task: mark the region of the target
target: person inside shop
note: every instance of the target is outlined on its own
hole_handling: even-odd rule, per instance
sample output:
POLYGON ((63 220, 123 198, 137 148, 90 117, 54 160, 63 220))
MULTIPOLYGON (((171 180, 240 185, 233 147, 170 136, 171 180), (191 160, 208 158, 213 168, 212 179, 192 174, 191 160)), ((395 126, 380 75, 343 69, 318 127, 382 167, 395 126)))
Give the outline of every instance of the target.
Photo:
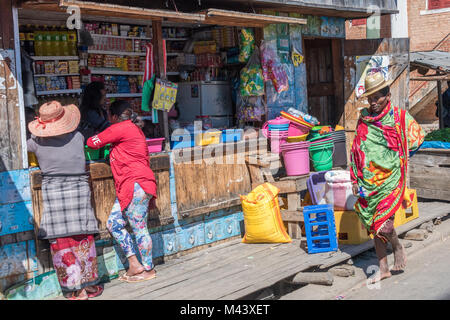
POLYGON ((84 139, 82 135, 77 129, 80 119, 80 113, 78 107, 74 105, 62 106, 58 101, 51 101, 40 106, 38 118, 27 125, 32 135, 27 141, 28 151, 35 154, 39 163, 42 176, 42 188, 43 212, 38 231, 38 238, 49 240, 53 263, 62 291, 69 300, 87 300, 102 293, 103 287, 99 285, 97 261, 94 235, 99 232, 97 223, 91 203, 91 193, 89 183, 89 177, 86 171, 84 149, 84 139))
MULTIPOLYGON (((447 81, 448 88, 447 89, 442 95, 442 105, 443 103, 442 113, 444 128, 450 128, 450 81, 447 81)), ((439 101, 436 101, 436 111, 435 116, 439 118, 439 101)))
POLYGON ((380 271, 371 281, 375 282, 390 277, 394 274, 403 272, 406 264, 406 254, 394 228, 394 218, 401 205, 405 208, 412 206, 413 194, 406 186, 408 151, 416 151, 424 141, 424 131, 408 112, 391 104, 391 95, 389 86, 392 81, 385 81, 383 74, 378 71, 366 75, 365 84, 366 92, 360 97, 367 97, 369 107, 362 110, 357 125, 356 134, 351 151, 351 167, 350 172, 353 185, 353 192, 358 198, 354 208, 364 226, 374 235, 376 253, 379 260, 380 271), (392 245, 394 256, 394 265, 390 271, 387 259, 387 244, 388 240, 392 245))
POLYGON ((139 121, 137 114, 133 112, 128 102, 119 99, 110 106, 110 121, 112 125, 102 132, 88 139, 86 144, 93 149, 98 149, 111 143, 110 160, 112 173, 114 178, 117 197, 107 222, 107 228, 122 248, 128 260, 129 265, 126 273, 118 279, 127 282, 138 282, 150 280, 156 276, 152 258, 152 241, 147 226, 147 213, 150 202, 155 200, 157 188, 155 177, 150 167, 148 149, 145 136, 140 127, 135 124, 139 121), (125 228, 128 221, 134 233, 138 250, 141 258, 141 263, 137 258, 132 238, 125 228))
POLYGON ((80 107, 81 117, 80 125, 79 129, 85 138, 86 139, 104 130, 111 125, 108 119, 108 114, 105 108, 106 90, 103 82, 95 81, 88 84, 84 90, 82 95, 82 99, 80 107))

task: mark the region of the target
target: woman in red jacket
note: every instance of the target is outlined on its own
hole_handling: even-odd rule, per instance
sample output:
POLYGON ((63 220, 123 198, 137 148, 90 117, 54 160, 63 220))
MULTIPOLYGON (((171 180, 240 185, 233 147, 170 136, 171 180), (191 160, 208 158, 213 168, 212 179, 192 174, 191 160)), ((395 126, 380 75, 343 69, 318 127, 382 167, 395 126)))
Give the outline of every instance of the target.
POLYGON ((118 280, 129 282, 137 282, 149 280, 156 276, 152 260, 152 241, 147 226, 147 214, 149 202, 152 197, 156 197, 156 181, 153 173, 150 168, 148 150, 144 134, 137 124, 137 116, 126 101, 115 101, 110 108, 110 121, 112 125, 102 132, 88 139, 86 144, 94 150, 111 143, 110 162, 115 184, 117 198, 107 223, 107 227, 124 251, 129 263, 128 271, 118 280), (140 254, 142 264, 138 261, 131 237, 124 227, 128 220, 136 237, 136 244, 140 254))

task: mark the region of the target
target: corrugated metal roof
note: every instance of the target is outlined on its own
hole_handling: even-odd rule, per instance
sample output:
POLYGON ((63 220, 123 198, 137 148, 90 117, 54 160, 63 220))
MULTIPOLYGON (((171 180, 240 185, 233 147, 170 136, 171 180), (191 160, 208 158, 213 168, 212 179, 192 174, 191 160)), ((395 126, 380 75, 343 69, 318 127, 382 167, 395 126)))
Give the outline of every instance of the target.
POLYGON ((435 69, 440 70, 446 72, 450 72, 450 52, 440 51, 434 50, 436 51, 428 51, 410 52, 410 63, 413 64, 423 66, 427 68, 435 69))

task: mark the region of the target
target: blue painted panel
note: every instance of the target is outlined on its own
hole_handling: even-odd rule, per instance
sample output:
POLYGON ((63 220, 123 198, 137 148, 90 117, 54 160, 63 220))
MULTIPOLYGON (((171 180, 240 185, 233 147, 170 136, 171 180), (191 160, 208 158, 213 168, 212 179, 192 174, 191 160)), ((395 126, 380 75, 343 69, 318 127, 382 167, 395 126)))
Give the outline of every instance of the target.
POLYGON ((24 170, 6 171, 0 173, 0 204, 6 204, 27 201, 31 201, 30 181, 28 168, 24 170))
POLYGON ((162 237, 163 249, 164 255, 170 255, 175 253, 179 251, 179 243, 177 233, 174 229, 166 231, 165 231, 161 233, 162 237))
POLYGON ((192 248, 198 246, 205 244, 204 223, 200 222, 183 227, 181 233, 180 231, 179 238, 180 250, 187 250, 192 248))
POLYGON ((34 240, 31 240, 10 244, 0 247, 0 278, 4 278, 13 275, 17 275, 38 270, 38 267, 36 253, 36 249, 34 240))
POLYGON ((156 257, 160 257, 164 255, 164 252, 163 247, 164 249, 163 243, 162 232, 157 232, 159 233, 155 233, 151 234, 153 248, 152 253, 154 258, 156 257))
POLYGON ((26 201, 28 202, 23 202, 0 205, 0 236, 10 234, 26 231, 33 230, 34 226, 32 207, 31 201, 26 201))
POLYGON ((240 229, 239 224, 236 218, 236 216, 232 216, 232 217, 225 218, 223 224, 223 232, 224 238, 226 238, 236 236, 240 234, 240 229))

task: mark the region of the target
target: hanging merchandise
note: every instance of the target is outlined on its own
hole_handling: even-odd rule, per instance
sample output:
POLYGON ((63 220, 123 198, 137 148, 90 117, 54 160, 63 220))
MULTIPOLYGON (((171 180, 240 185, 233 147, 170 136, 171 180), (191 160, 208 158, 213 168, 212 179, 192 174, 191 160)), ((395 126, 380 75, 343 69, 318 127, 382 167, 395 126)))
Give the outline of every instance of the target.
POLYGON ((275 45, 274 41, 264 41, 261 45, 261 59, 264 78, 265 81, 272 81, 276 93, 280 93, 289 89, 289 82, 288 75, 286 70, 286 66, 282 63, 277 53, 276 45, 275 45))
POLYGON ((237 117, 240 122, 258 122, 262 121, 262 116, 265 115, 265 103, 263 97, 259 96, 260 97, 246 97, 242 99, 240 104, 238 108, 237 117))
POLYGON ((264 95, 264 81, 260 62, 259 55, 259 51, 256 47, 246 66, 241 70, 240 75, 240 93, 242 97, 255 96, 260 96, 264 95))
POLYGON ((150 111, 151 104, 153 92, 154 92, 154 85, 155 75, 153 75, 150 80, 145 81, 143 88, 142 97, 141 107, 142 111, 150 111))
POLYGON ((157 110, 162 110, 166 111, 170 110, 173 106, 176 100, 178 85, 169 81, 165 81, 160 79, 156 79, 154 98, 153 100, 152 107, 157 110))
POLYGON ((247 28, 243 28, 241 31, 240 38, 240 47, 239 62, 245 63, 248 61, 252 54, 255 47, 255 40, 254 35, 252 30, 247 28))

